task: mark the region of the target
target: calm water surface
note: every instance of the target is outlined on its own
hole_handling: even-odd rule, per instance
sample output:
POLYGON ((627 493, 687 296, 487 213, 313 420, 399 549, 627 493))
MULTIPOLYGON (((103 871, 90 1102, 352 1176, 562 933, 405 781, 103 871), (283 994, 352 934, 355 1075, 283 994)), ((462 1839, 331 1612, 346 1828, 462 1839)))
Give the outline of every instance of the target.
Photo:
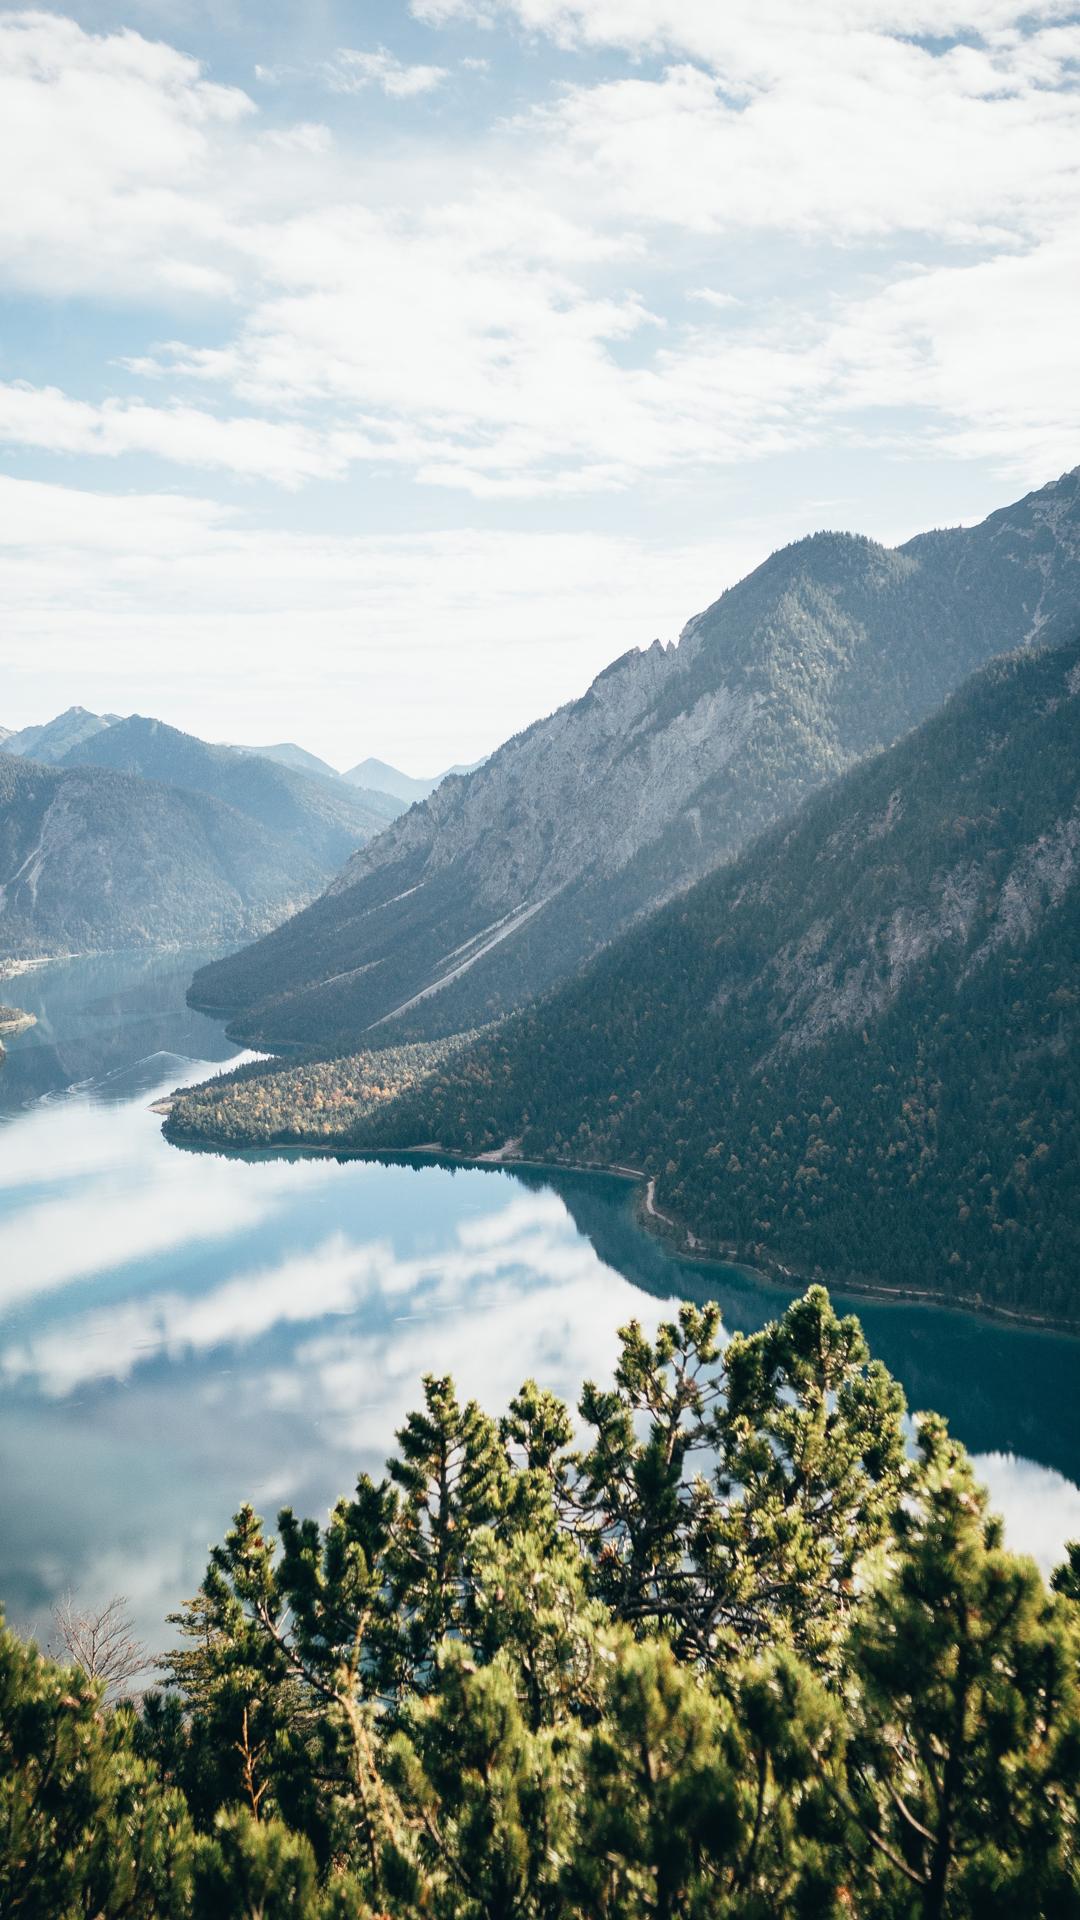
MULTIPOLYGON (((782 1308, 784 1295, 737 1270, 677 1263, 633 1224, 628 1186, 614 1179, 297 1157, 230 1157, 170 1149, 149 1106, 157 1096, 239 1057, 217 1024, 183 1006, 184 988, 201 955, 119 957, 59 963, 5 984, 2 996, 38 1014, 38 1027, 12 1040, 0 1077, 0 1601, 14 1625, 48 1634, 51 1605, 70 1590, 87 1606, 124 1592, 150 1645, 165 1643, 164 1615, 199 1584, 208 1550, 243 1497, 272 1515, 283 1502, 320 1516, 363 1468, 378 1471, 426 1370, 453 1371, 461 1388, 497 1411, 530 1372, 571 1399, 586 1376, 608 1376, 617 1350, 616 1328, 632 1315, 652 1326, 679 1296, 719 1299, 728 1328, 756 1328, 782 1308)), ((912 1405, 940 1407, 975 1454, 1014 1544, 1053 1565, 1065 1540, 1080 1535, 1080 1341, 989 1325, 941 1310, 858 1305, 873 1347, 902 1380, 912 1405)))

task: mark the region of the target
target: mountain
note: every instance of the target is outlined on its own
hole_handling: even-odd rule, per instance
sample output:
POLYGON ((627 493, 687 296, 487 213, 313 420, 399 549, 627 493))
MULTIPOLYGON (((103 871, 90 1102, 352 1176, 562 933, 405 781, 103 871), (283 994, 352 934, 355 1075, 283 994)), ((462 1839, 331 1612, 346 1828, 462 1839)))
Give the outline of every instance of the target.
POLYGON ((253 936, 311 896, 325 871, 317 857, 297 845, 294 837, 272 832, 246 814, 209 796, 107 770, 50 768, 16 756, 0 754, 0 952, 16 956, 153 946, 211 944, 253 936))
POLYGON ((434 779, 415 778, 404 773, 377 758, 369 757, 344 773, 341 777, 351 785, 378 790, 391 795, 407 807, 431 794, 442 775, 434 779))
POLYGON ((69 752, 62 764, 104 767, 207 795, 236 809, 293 848, 317 872, 321 883, 361 844, 384 827, 387 819, 339 781, 324 779, 247 752, 209 744, 156 720, 133 715, 82 741, 69 752))
MULTIPOLYGON (((393 1053, 306 1067, 303 1101, 287 1112, 289 1075, 255 1084, 259 1127, 303 1138, 306 1115, 354 1115, 337 1137, 349 1146, 402 1148, 428 1142, 475 1156, 506 1148, 527 1159, 641 1168, 655 1179, 653 1207, 688 1243, 811 1275, 1080 1322, 1080 639, 994 661, 921 728, 812 798, 741 857, 621 937, 581 975, 472 1046, 400 1069, 393 1053)), ((244 1137, 247 1086, 198 1095, 190 1130, 244 1137)))
POLYGON ((972 527, 927 533, 894 550, 851 534, 820 533, 779 552, 687 625, 677 646, 630 652, 602 673, 583 697, 509 741, 471 775, 449 778, 351 861, 323 898, 254 947, 199 972, 192 1002, 232 1011, 232 1031, 242 1037, 346 1046, 392 1018, 397 1039, 436 1037, 499 1017, 565 976, 642 914, 732 856, 809 793, 923 719, 977 666, 1018 644, 1066 635, 1080 605, 1080 475, 1079 469, 972 527))
POLYGON ((236 746, 233 750, 262 757, 293 768, 298 771, 316 775, 334 781, 341 777, 336 770, 318 756, 291 742, 266 746, 236 746))
POLYGON ((73 706, 48 723, 30 726, 14 732, 4 731, 5 737, 0 738, 0 751, 35 760, 43 764, 57 764, 74 749, 115 723, 117 716, 93 714, 81 706, 73 706))
POLYGON ((424 799, 450 775, 471 773, 484 762, 456 764, 431 779, 412 777, 378 759, 370 757, 340 776, 350 784, 393 796, 398 803, 398 813, 416 802, 424 799))

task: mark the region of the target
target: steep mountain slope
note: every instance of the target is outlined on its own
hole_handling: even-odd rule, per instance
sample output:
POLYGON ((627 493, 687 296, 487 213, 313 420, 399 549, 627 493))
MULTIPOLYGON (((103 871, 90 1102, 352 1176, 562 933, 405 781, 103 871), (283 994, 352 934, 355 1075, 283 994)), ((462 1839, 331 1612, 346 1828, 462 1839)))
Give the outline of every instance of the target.
POLYGON ((313 776, 249 753, 207 743, 156 720, 133 715, 75 746, 61 764, 104 767, 208 795, 246 814, 270 833, 290 843, 326 875, 386 824, 386 818, 341 782, 313 776))
POLYGON ((56 769, 0 753, 0 953, 16 956, 145 946, 209 944, 248 937, 273 924, 314 892, 323 872, 320 862, 285 836, 267 831, 249 816, 208 796, 96 768, 56 769))
POLYGON ((928 715, 973 667, 1020 643, 1066 633, 1080 603, 1080 469, 972 528, 924 535, 893 551, 852 535, 820 534, 781 551, 687 626, 677 647, 629 653, 599 676, 585 696, 517 736, 467 777, 451 777, 352 861, 322 900, 250 950, 201 971, 192 988, 195 1003, 233 1011, 233 1030, 244 1037, 347 1044, 393 1017, 396 1038, 438 1036, 497 1017, 569 973, 640 914, 731 856, 815 788, 928 715))
MULTIPOLYGON (((403 1147, 432 1141, 472 1155, 513 1144, 524 1158, 642 1167, 655 1178, 655 1206, 707 1244, 816 1273, 1080 1321, 1080 640, 995 661, 922 727, 816 796, 743 855, 619 939, 586 972, 430 1074, 424 1084, 388 1101, 380 1056, 304 1070, 327 1082, 288 1113, 284 1079, 254 1089, 262 1129, 304 1136, 304 1112, 335 1113, 335 1078, 346 1072, 357 1116, 340 1134, 350 1145, 403 1147)), ((194 1130, 215 1133, 219 1104, 232 1102, 231 1135, 242 1135, 246 1086, 202 1092, 188 1118, 194 1130)))
POLYGON ((73 706, 49 722, 30 726, 6 735, 0 742, 0 750, 21 757, 33 758, 42 764, 57 764, 74 749, 115 723, 119 716, 95 714, 80 706, 73 706))

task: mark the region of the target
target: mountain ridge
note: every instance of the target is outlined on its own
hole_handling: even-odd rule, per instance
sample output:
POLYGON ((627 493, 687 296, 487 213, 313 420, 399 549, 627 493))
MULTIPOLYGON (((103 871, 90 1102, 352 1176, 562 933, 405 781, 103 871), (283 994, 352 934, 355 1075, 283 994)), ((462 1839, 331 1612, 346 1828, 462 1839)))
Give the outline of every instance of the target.
POLYGON ((759 836, 742 855, 619 937, 582 972, 469 1046, 432 1056, 430 1071, 403 1073, 393 1046, 371 1034, 371 1053, 302 1069, 303 1099, 292 1099, 289 1074, 250 1073, 181 1097, 170 1125, 179 1138, 305 1140, 314 1114, 332 1144, 369 1151, 437 1146, 465 1156, 640 1169, 649 1178, 647 1223, 677 1234, 684 1248, 738 1257, 785 1272, 1080 1325, 1080 1228, 1075 1151, 1080 1095, 1080 638, 1059 647, 1032 647, 991 661, 920 727, 805 800, 796 813, 759 836))
POLYGON ((473 773, 448 779, 352 860, 313 906, 244 953, 199 971, 192 1002, 232 1013, 231 1031, 245 1040, 342 1046, 377 1025, 397 1023, 401 1039, 434 1038, 500 1017, 575 970, 638 917, 721 864, 815 789, 927 717, 973 668, 1020 643, 1061 633, 1080 599, 1080 473, 1079 468, 972 527, 932 531, 891 550, 861 535, 817 533, 780 550, 686 624, 677 646, 632 650, 603 670, 583 695, 511 738, 473 773))
POLYGON ((135 714, 104 728, 68 751, 59 765, 104 767, 208 795, 247 814, 268 830, 288 837, 330 871, 364 838, 382 830, 386 816, 368 806, 362 796, 337 783, 258 755, 208 743, 156 719, 135 714))

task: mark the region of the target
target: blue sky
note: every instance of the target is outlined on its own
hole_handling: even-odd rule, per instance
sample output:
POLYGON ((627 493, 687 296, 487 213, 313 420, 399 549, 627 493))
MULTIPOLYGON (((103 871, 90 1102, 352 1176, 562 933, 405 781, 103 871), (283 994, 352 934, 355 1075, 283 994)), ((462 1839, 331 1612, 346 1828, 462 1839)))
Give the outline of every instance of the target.
POLYGON ((342 766, 373 752, 421 773, 476 756, 568 697, 625 647, 665 637, 774 547, 820 526, 852 527, 893 543, 927 526, 974 519, 1080 460, 1080 15, 1050 0, 631 0, 398 0, 398 4, 204 6, 131 3, 0 13, 0 551, 4 607, 0 723, 21 726, 69 704, 154 713, 214 738, 300 741, 342 766))

